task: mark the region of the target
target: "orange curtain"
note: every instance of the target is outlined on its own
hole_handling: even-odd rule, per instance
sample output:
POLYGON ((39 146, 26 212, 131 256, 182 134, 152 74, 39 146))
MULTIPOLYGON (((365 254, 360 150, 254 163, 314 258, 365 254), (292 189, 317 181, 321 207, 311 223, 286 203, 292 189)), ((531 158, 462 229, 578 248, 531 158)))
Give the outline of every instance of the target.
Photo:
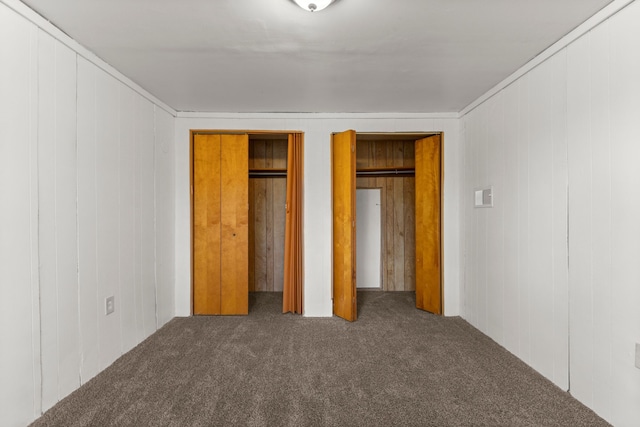
POLYGON ((302 289, 303 275, 302 244, 303 240, 302 217, 302 194, 303 172, 303 135, 299 133, 289 134, 288 143, 287 177, 286 192, 286 213, 285 236, 283 306, 283 314, 288 312, 302 314, 302 289))

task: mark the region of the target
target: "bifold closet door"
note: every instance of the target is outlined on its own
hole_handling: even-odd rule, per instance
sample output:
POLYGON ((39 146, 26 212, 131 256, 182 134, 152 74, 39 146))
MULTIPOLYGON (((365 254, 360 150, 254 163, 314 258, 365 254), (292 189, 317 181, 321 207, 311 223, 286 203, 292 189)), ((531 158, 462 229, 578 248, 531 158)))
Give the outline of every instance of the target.
POLYGON ((221 154, 221 275, 221 315, 248 314, 248 217, 249 202, 248 197, 248 135, 222 135, 221 154))
POLYGON ((441 187, 442 183, 441 162, 441 135, 434 135, 429 137, 415 141, 415 222, 416 268, 416 307, 435 314, 442 314, 441 232, 441 187))
POLYGON ((221 274, 221 198, 220 171, 221 135, 195 135, 193 145, 193 310, 194 314, 221 314, 221 294, 220 290, 221 274))
POLYGON ((332 138, 332 197, 333 219, 333 310, 335 315, 350 321, 355 321, 357 317, 356 270, 356 172, 355 152, 356 133, 352 130, 334 134, 332 138))
POLYGON ((248 314, 248 135, 213 135, 199 134, 194 136, 193 150, 193 314, 211 315, 222 314, 248 314))

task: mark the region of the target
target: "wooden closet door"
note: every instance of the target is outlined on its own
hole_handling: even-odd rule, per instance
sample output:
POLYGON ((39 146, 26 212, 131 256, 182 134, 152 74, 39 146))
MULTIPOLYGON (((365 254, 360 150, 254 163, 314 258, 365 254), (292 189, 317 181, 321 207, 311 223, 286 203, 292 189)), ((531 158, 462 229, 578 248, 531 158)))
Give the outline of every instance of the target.
POLYGON ((356 134, 352 129, 345 132, 334 134, 332 140, 332 193, 333 215, 333 310, 335 315, 350 321, 355 321, 357 317, 356 269, 356 231, 355 227, 356 211, 356 190, 355 186, 356 172, 355 154, 356 134))
POLYGON ((221 165, 220 157, 221 149, 221 135, 194 135, 193 150, 193 312, 197 315, 208 315, 221 314, 221 260, 220 256, 221 242, 221 165))
POLYGON ((221 240, 221 314, 230 315, 248 314, 248 208, 249 204, 248 195, 248 135, 221 135, 221 142, 221 240))
POLYGON ((415 223, 416 267, 416 307, 436 314, 442 314, 441 263, 441 135, 436 135, 415 141, 415 223))

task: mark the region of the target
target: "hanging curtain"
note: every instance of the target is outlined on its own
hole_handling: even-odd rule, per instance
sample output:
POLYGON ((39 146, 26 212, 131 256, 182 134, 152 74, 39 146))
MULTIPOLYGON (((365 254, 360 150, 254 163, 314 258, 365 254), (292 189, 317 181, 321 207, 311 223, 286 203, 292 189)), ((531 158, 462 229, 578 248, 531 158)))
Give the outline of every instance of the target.
POLYGON ((288 143, 287 177, 286 192, 286 215, 285 234, 283 306, 283 314, 288 312, 302 314, 302 283, 303 279, 302 260, 302 238, 303 234, 302 223, 302 194, 303 172, 303 135, 299 133, 289 134, 288 143))

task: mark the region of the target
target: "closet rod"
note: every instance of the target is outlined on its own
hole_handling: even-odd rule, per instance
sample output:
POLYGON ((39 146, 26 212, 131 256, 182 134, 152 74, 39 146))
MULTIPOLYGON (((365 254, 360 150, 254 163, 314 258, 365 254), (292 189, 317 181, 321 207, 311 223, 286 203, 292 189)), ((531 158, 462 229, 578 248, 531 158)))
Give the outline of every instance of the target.
POLYGON ((277 171, 250 171, 249 173, 249 177, 252 178, 258 178, 279 177, 286 177, 288 172, 284 171, 285 172, 277 171))
POLYGON ((392 175, 415 175, 415 169, 405 169, 399 170, 395 169, 393 170, 370 170, 360 171, 356 170, 356 176, 371 176, 392 175))

